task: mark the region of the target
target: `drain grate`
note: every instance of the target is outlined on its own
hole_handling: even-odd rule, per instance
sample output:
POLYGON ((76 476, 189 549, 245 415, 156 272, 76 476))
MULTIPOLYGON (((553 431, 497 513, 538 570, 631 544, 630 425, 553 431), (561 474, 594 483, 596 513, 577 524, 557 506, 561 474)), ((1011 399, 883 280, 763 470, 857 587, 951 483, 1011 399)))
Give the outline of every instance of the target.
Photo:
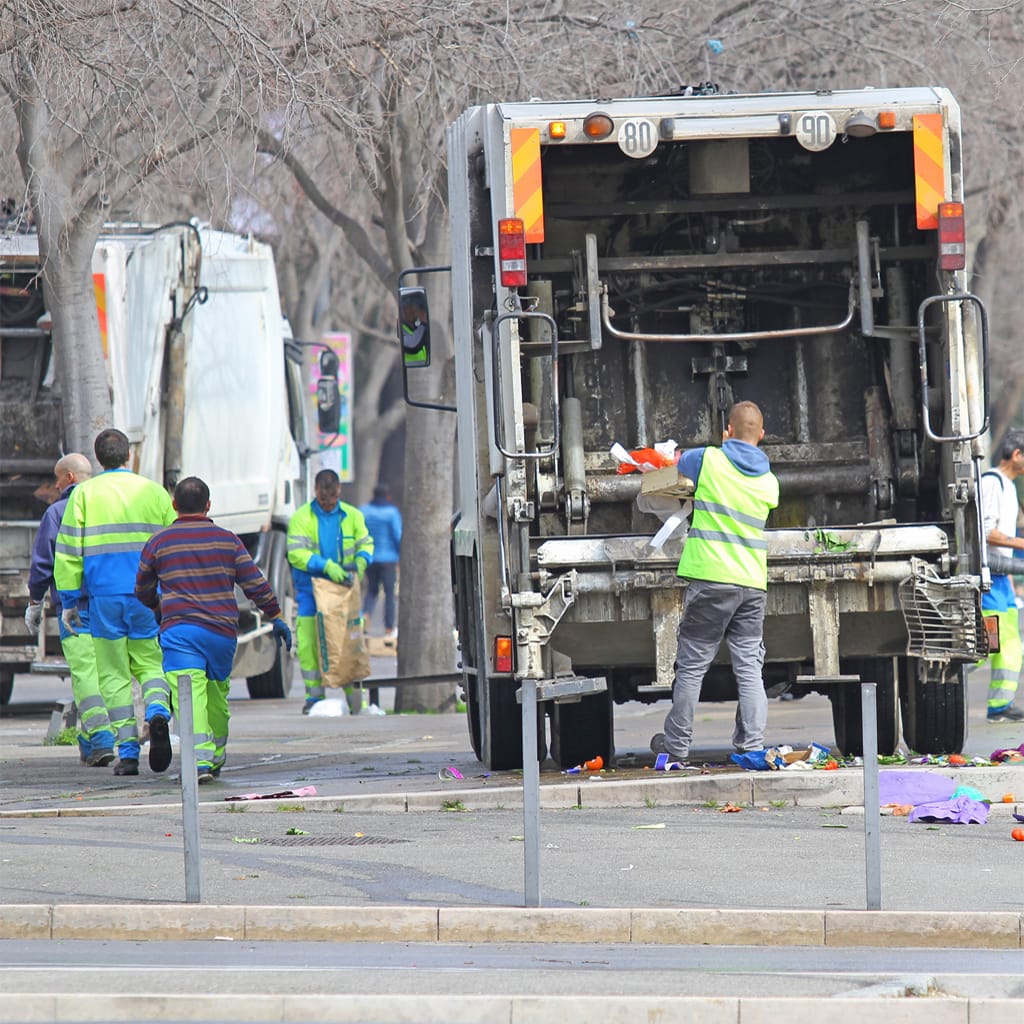
POLYGON ((349 846, 389 845, 411 842, 410 840, 373 836, 342 836, 328 837, 306 836, 263 837, 259 839, 259 845, 284 846, 294 847, 301 846, 332 846, 336 845, 349 846))

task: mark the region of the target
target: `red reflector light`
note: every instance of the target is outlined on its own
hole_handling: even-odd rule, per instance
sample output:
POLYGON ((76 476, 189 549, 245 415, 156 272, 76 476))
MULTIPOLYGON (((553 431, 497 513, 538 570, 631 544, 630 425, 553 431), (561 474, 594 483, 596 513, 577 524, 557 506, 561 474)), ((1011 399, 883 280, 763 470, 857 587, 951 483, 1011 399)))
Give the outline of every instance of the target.
POLYGON ((958 202, 939 203, 938 212, 939 265, 941 270, 952 271, 964 269, 966 262, 964 211, 963 204, 958 202))
POLYGON ((526 285, 526 248, 524 222, 517 217, 498 221, 498 249, 500 272, 500 282, 502 286, 512 288, 526 285))
POLYGON ((511 673, 513 669, 512 652, 513 654, 512 638, 505 636, 497 636, 495 639, 495 671, 501 673, 511 673))

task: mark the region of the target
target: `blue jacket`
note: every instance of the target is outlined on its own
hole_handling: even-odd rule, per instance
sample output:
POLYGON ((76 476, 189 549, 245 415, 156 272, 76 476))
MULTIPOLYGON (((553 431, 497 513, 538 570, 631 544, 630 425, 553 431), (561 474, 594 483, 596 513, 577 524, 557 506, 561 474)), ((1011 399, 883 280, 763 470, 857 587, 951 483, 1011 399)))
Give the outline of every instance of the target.
POLYGON ((402 518, 399 509, 392 502, 371 502, 361 507, 367 528, 374 539, 374 563, 398 563, 400 555, 400 545, 402 537, 402 518))
POLYGON ((57 593, 53 579, 53 573, 56 541, 64 511, 75 485, 73 483, 61 493, 60 498, 45 511, 40 521, 32 552, 29 577, 29 595, 32 602, 37 603, 41 601, 49 588, 51 604, 54 609, 59 609, 57 593))

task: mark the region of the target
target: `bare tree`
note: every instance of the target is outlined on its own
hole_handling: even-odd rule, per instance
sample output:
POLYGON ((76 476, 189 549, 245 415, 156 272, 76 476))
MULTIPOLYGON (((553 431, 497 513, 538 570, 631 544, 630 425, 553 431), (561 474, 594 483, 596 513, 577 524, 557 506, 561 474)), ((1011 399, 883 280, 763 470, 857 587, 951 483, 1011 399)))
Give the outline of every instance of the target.
POLYGON ((216 5, 188 0, 75 0, 10 0, 3 4, 3 35, 0 39, 0 86, 16 128, 24 197, 38 235, 42 271, 53 320, 55 351, 69 447, 89 451, 96 431, 110 424, 111 411, 90 271, 93 251, 104 221, 132 200, 141 182, 171 166, 192 159, 197 174, 213 176, 217 165, 216 142, 257 114, 268 98, 280 109, 290 100, 290 80, 277 56, 278 36, 290 37, 290 4, 263 4, 258 32, 252 24, 252 5, 238 0, 221 0, 216 5))

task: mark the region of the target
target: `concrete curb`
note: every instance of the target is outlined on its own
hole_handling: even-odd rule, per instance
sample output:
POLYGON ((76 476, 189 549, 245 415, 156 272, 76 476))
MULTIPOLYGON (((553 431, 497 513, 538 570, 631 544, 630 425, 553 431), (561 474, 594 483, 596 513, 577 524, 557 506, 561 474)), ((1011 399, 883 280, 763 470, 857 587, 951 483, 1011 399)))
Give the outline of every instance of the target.
MULTIPOLYGON (((724 773, 703 776, 650 773, 644 778, 618 780, 599 773, 577 780, 545 783, 540 786, 540 807, 546 809, 636 807, 704 805, 711 801, 757 807, 783 799, 788 805, 810 807, 857 807, 863 805, 863 776, 859 767, 833 771, 724 773)), ((458 802, 467 811, 523 808, 522 785, 483 788, 443 789, 402 794, 373 794, 331 795, 243 801, 202 799, 198 807, 203 814, 232 811, 243 805, 248 812, 276 812, 286 808, 315 812, 404 813, 442 810, 458 802)), ((77 805, 0 810, 0 819, 114 816, 126 816, 180 811, 180 801, 123 805, 77 805)), ((955 769, 918 767, 894 770, 929 771, 981 789, 996 802, 1004 795, 1019 792, 1024 806, 1024 771, 1019 767, 955 769)), ((1014 803, 992 803, 992 815, 1010 815, 1014 803)))
POLYGON ((13 904, 0 907, 0 939, 25 941, 50 939, 150 941, 183 941, 190 940, 478 943, 555 942, 650 945, 708 945, 1024 949, 1024 912, 962 912, 620 908, 566 908, 363 906, 304 907, 185 904, 13 904))
POLYGON ((870 998, 751 998, 719 997, 476 995, 460 996, 359 994, 331 995, 255 995, 57 994, 7 994, 0 1006, 0 1022, 101 1021, 138 1021, 144 1005, 146 1021, 209 1021, 214 1010, 218 1020, 255 1021, 415 1024, 439 1020, 451 1024, 548 1024, 555 1019, 561 1024, 621 1024, 641 1020, 670 1024, 810 1024, 862 1024, 866 1020, 884 1020, 889 1024, 1019 1024, 1021 1001, 1012 999, 934 997, 922 999, 870 998))

